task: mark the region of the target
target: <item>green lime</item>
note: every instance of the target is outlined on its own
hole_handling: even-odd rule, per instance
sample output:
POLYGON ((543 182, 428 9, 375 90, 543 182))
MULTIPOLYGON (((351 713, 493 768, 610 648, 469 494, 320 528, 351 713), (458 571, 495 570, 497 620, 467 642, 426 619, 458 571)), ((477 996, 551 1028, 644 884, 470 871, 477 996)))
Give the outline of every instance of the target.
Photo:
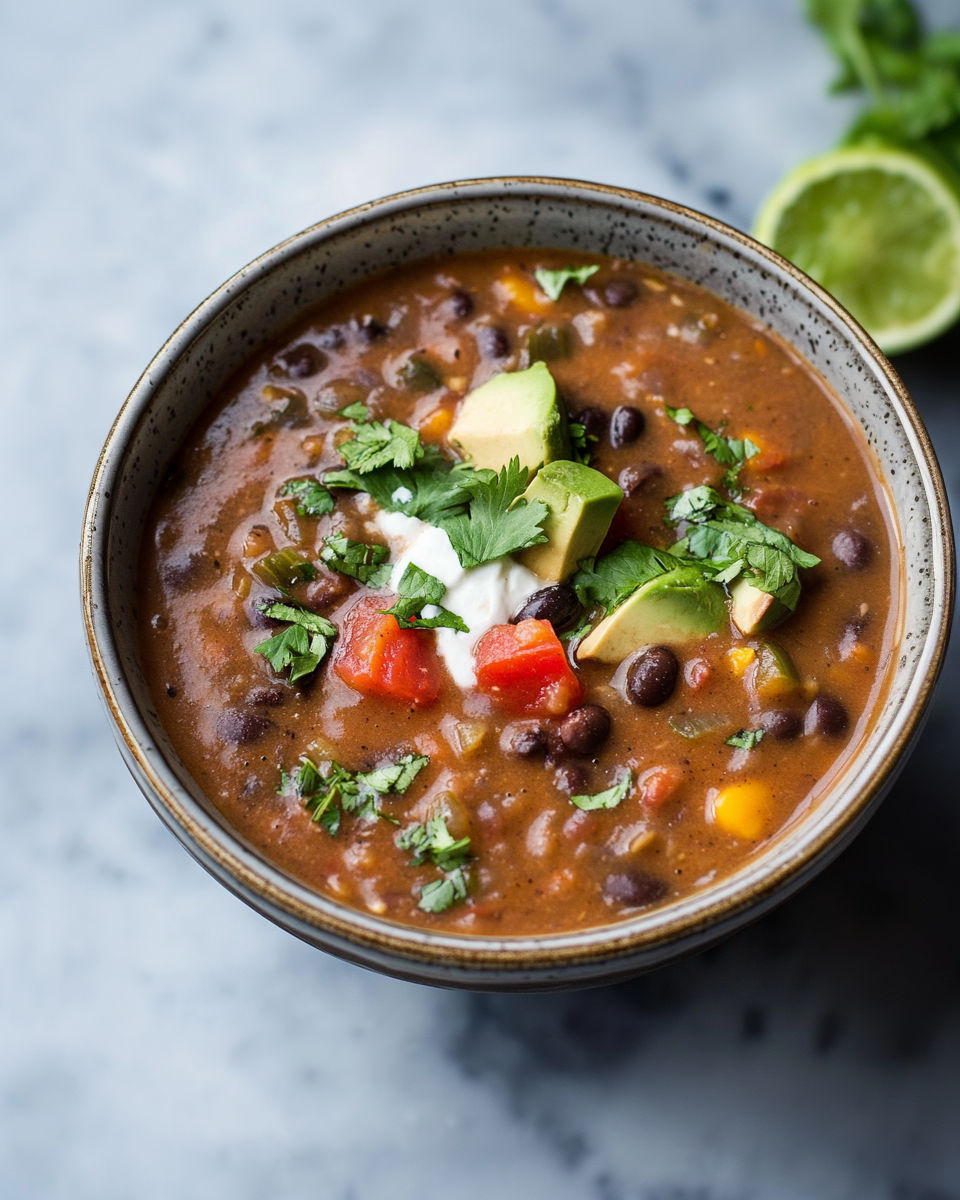
POLYGON ((950 182, 925 159, 907 151, 880 146, 841 148, 801 165, 787 175, 766 200, 757 217, 754 236, 794 263, 827 289, 866 329, 888 355, 913 348, 940 334, 960 316, 960 199, 950 182))

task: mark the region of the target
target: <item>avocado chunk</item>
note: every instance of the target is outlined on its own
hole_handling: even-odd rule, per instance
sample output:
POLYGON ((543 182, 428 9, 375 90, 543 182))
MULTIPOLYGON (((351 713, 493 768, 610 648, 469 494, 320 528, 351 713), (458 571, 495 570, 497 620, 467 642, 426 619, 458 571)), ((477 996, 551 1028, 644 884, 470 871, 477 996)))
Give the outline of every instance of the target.
POLYGON ((526 371, 499 374, 465 397, 449 435, 450 441, 472 459, 475 467, 499 470, 518 455, 521 465, 533 470, 554 460, 569 458, 570 448, 566 417, 557 397, 555 382, 545 364, 540 361, 526 371))
POLYGON ((791 615, 791 610, 773 596, 757 588, 745 578, 741 577, 730 588, 732 619, 741 633, 747 636, 774 628, 791 615))
POLYGON ((623 492, 614 482, 600 472, 573 461, 555 460, 542 468, 527 488, 523 497, 526 501, 539 500, 546 504, 549 511, 542 527, 549 541, 524 550, 518 557, 522 564, 544 579, 560 582, 575 571, 579 560, 596 556, 623 497, 623 492))
POLYGON ((642 586, 621 605, 601 621, 579 646, 576 657, 610 663, 619 662, 643 645, 686 643, 719 631, 727 624, 728 616, 724 591, 720 585, 706 578, 698 567, 680 567, 657 577, 642 586))

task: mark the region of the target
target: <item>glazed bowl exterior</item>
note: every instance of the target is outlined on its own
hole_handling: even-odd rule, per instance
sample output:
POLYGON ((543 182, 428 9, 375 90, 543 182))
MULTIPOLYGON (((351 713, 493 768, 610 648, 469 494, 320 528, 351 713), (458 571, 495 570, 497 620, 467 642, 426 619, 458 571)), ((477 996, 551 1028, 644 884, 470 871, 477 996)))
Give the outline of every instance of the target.
POLYGON ((492 990, 538 990, 586 986, 626 978, 708 945, 754 919, 810 880, 850 841, 882 799, 920 728, 945 652, 953 601, 953 545, 944 486, 928 436, 897 375, 871 339, 832 298, 794 267, 748 237, 708 217, 648 195, 577 181, 510 177, 438 185, 378 200, 317 224, 262 255, 222 286, 178 328, 147 368, 125 403, 103 449, 90 490, 82 541, 82 591, 86 629, 94 670, 125 761, 154 810, 193 856, 231 891, 263 915, 318 948, 393 976, 437 985, 492 990), (158 719, 143 676, 137 645, 135 587, 140 536, 155 488, 194 421, 235 370, 318 303, 374 273, 427 256, 498 247, 536 247, 602 253, 645 262, 707 288, 783 337, 826 379, 868 441, 895 508, 902 551, 901 633, 884 706, 853 759, 813 808, 726 878, 674 903, 604 927, 554 935, 507 938, 473 937, 404 926, 345 906, 286 875, 232 829, 187 773, 158 719))

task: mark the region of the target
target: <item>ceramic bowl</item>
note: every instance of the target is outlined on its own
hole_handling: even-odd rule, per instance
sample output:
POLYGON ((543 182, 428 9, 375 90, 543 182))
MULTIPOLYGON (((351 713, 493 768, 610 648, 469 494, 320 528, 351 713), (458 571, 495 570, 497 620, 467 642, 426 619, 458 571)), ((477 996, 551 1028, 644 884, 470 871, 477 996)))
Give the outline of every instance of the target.
POLYGON ((87 634, 95 672, 125 761, 156 813, 197 860, 238 897, 285 929, 320 949, 394 976, 444 986, 510 991, 579 987, 626 978, 708 945, 755 918, 806 883, 846 846, 881 800, 919 731, 945 651, 953 599, 953 548, 944 485, 925 428, 893 369, 865 332, 834 300, 793 266, 751 239, 708 217, 649 195, 576 181, 511 177, 439 185, 378 200, 317 224, 265 253, 226 282, 176 330, 139 379, 110 432, 92 481, 82 540, 82 590, 87 634), (229 827, 186 772, 156 716, 139 661, 134 618, 138 544, 151 497, 178 447, 207 402, 242 363, 316 304, 376 272, 419 258, 481 248, 525 246, 599 252, 646 262, 706 287, 785 338, 828 381, 869 442, 894 504, 902 547, 903 617, 897 658, 884 707, 851 763, 815 807, 726 878, 682 900, 605 927, 547 936, 507 938, 473 937, 406 927, 344 906, 284 874, 229 827))

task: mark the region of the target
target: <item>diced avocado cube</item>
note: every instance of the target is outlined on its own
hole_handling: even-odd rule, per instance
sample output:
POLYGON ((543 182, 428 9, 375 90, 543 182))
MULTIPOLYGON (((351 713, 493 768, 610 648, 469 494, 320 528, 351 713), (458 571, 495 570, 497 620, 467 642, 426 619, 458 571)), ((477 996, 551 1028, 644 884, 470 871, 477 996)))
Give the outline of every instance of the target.
POLYGON ((528 501, 539 500, 547 505, 549 513, 542 527, 549 541, 526 549, 518 557, 523 564, 543 579, 560 581, 575 571, 580 560, 597 554, 624 495, 619 486, 602 473, 584 465, 568 460, 555 460, 542 468, 527 488, 523 498, 528 501))
POLYGON ((758 641, 751 645, 755 649, 757 657, 750 681, 751 687, 757 701, 763 704, 781 701, 797 696, 801 690, 801 680, 796 668, 788 653, 780 646, 772 642, 758 641))
POLYGON ((476 468, 489 468, 498 471, 518 455, 522 466, 534 470, 540 465, 571 456, 566 417, 557 397, 555 382, 545 364, 540 362, 524 371, 499 374, 466 396, 449 434, 450 441, 471 458, 476 468))
POLYGON ((747 636, 774 628, 791 615, 791 610, 773 596, 757 588, 745 578, 741 577, 730 588, 732 618, 740 632, 747 636))
POLYGON ((602 620, 580 645, 577 652, 577 659, 591 659, 608 663, 619 662, 642 646, 649 644, 683 644, 719 631, 727 625, 728 617, 724 591, 720 585, 706 578, 698 567, 681 567, 657 577, 642 586, 621 605, 602 620))

